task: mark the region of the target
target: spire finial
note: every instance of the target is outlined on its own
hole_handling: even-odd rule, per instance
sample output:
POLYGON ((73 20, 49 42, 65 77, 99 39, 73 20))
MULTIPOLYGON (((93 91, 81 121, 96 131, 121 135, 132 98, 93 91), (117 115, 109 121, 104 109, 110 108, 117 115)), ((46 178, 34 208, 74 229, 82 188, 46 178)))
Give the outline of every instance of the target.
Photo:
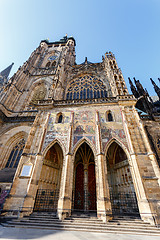
POLYGON ((12 64, 7 67, 7 68, 0 72, 0 75, 5 78, 7 79, 8 78, 13 65, 15 64, 13 62, 12 64))
POLYGON ((132 91, 133 95, 137 98, 139 97, 139 95, 136 88, 133 84, 130 78, 131 77, 128 77, 131 91, 132 91))
POLYGON ((150 79, 154 87, 154 89, 157 94, 159 98, 160 101, 160 89, 153 80, 151 77, 150 79))

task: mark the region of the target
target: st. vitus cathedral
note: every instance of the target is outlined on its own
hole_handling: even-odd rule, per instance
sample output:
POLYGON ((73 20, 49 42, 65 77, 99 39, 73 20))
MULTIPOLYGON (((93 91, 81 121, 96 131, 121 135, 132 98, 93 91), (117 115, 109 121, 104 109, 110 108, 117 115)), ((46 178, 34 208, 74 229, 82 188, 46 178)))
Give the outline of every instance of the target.
MULTIPOLYGON (((143 220, 155 224, 160 224, 160 106, 159 101, 153 101, 146 90, 142 86, 139 80, 135 80, 135 86, 129 78, 133 95, 129 94, 121 71, 118 67, 115 56, 110 52, 106 52, 100 63, 91 63, 87 59, 81 64, 76 65, 75 47, 76 43, 74 38, 66 36, 59 41, 53 42, 46 40, 41 41, 38 47, 12 77, 8 78, 9 73, 13 64, 0 73, 0 175, 0 202, 2 214, 6 216, 22 216, 29 215, 33 212, 54 211, 61 220, 76 212, 86 214, 94 212, 98 218, 107 221, 116 215, 125 215, 139 216, 143 220)), ((160 99, 160 90, 156 83, 151 79, 158 96, 160 99)))

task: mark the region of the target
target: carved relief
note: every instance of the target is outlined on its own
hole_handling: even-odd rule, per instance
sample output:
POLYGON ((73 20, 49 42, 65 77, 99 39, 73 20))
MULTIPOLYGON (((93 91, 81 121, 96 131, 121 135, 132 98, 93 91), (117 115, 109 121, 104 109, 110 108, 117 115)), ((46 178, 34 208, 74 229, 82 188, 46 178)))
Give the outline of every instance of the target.
POLYGON ((38 86, 35 88, 33 96, 31 102, 33 103, 37 103, 38 100, 44 100, 47 92, 47 90, 44 85, 39 85, 41 86, 38 86))

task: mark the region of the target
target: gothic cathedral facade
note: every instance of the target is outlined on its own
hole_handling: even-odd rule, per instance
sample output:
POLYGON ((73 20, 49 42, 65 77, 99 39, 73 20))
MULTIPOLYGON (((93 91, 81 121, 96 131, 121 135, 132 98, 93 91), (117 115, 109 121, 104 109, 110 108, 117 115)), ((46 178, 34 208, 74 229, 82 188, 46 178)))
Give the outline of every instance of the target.
POLYGON ((160 223, 160 172, 155 155, 151 147, 142 122, 135 107, 136 98, 128 92, 122 73, 117 64, 115 57, 111 52, 107 52, 100 63, 90 63, 87 59, 81 64, 77 65, 75 61, 75 39, 67 36, 56 42, 42 41, 37 49, 32 53, 30 57, 2 89, 0 97, 1 126, 0 135, 0 169, 1 173, 0 182, 1 191, 9 193, 3 205, 3 210, 7 215, 22 216, 28 215, 35 211, 55 211, 61 220, 75 212, 84 213, 96 213, 98 218, 107 221, 115 215, 138 215, 144 220, 153 224, 160 223))

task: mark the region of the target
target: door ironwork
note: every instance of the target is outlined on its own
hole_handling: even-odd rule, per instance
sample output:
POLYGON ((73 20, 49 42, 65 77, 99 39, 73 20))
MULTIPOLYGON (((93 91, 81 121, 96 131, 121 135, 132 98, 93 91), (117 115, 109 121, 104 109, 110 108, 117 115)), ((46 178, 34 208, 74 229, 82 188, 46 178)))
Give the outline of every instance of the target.
POLYGON ((37 192, 34 208, 34 211, 46 211, 50 212, 54 211, 53 212, 57 211, 58 202, 59 196, 59 190, 42 189, 38 189, 37 192))
POLYGON ((133 192, 129 192, 131 193, 110 193, 110 197, 112 208, 112 214, 115 215, 120 215, 139 216, 139 211, 136 196, 137 195, 133 192))

